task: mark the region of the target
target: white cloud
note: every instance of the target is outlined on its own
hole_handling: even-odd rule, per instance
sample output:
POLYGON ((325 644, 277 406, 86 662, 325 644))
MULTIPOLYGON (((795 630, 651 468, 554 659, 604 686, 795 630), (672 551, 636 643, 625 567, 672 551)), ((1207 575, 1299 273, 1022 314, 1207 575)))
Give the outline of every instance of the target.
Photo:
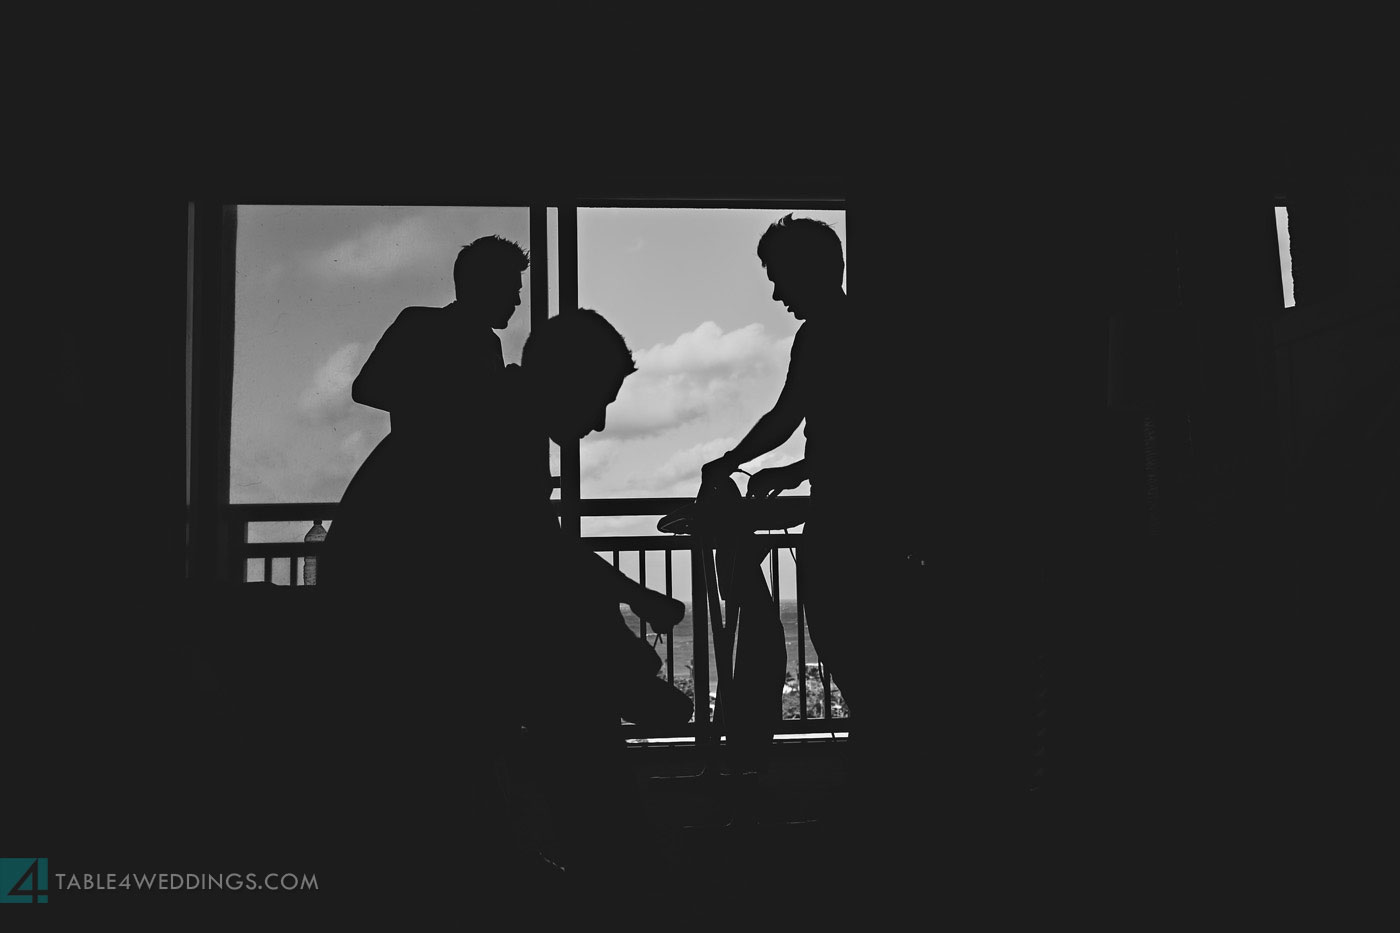
POLYGON ((698 444, 673 454, 655 471, 636 480, 637 487, 657 490, 669 489, 679 484, 690 489, 689 495, 693 495, 699 484, 701 467, 706 463, 722 455, 737 442, 732 437, 722 437, 698 444))
POLYGON ((626 380, 616 402, 609 408, 607 433, 610 438, 626 439, 660 434, 722 409, 752 390, 752 381, 785 371, 792 338, 773 338, 757 323, 726 333, 716 323, 707 321, 668 344, 660 344, 635 353, 638 372, 626 380))
POLYGON ((345 278, 363 280, 382 279, 409 267, 440 259, 445 247, 423 217, 414 216, 392 224, 377 223, 358 236, 341 242, 311 257, 307 264, 310 270, 328 279, 345 278))
POLYGON ((609 407, 607 433, 614 438, 636 438, 660 434, 699 418, 733 393, 733 386, 723 380, 708 380, 702 383, 679 376, 660 377, 639 372, 625 382, 616 402, 609 407))
POLYGON ((360 368, 361 343, 351 343, 338 347, 313 375, 310 385, 299 398, 297 407, 303 417, 318 423, 328 423, 344 418, 350 413, 352 404, 350 396, 351 386, 360 368))
MULTIPOLYGON (((656 534, 657 516, 584 516, 581 521, 582 531, 585 536, 627 536, 656 534)), ((652 587, 656 589, 656 583, 651 583, 652 587)))
POLYGON ((232 499, 236 502, 305 502, 338 501, 352 478, 368 456, 388 432, 389 420, 386 413, 353 406, 348 416, 337 424, 297 425, 293 437, 273 435, 242 443, 232 454, 232 499))
MULTIPOLYGON (((594 479, 604 474, 612 464, 616 458, 617 440, 586 437, 579 442, 580 479, 594 479)), ((551 464, 552 468, 558 470, 557 453, 556 458, 551 464)))
MULTIPOLYGON (((702 465, 722 455, 738 442, 735 437, 722 437, 703 442, 672 454, 658 467, 647 472, 619 478, 621 482, 620 491, 633 495, 641 493, 651 497, 693 497, 699 488, 702 465)), ((783 466, 797 461, 800 457, 783 448, 779 448, 756 458, 745 466, 749 473, 756 473, 762 469, 783 466)), ((746 487, 747 477, 740 474, 733 476, 742 491, 746 487)), ((805 485, 798 491, 805 493, 805 485)))
POLYGON ((639 371, 662 376, 673 374, 735 373, 770 366, 785 342, 790 349, 790 340, 774 340, 766 334, 761 324, 755 323, 727 333, 712 321, 705 321, 692 331, 683 334, 670 344, 661 344, 635 353, 639 371))
POLYGON ((357 468, 373 448, 374 444, 369 441, 364 429, 358 429, 351 432, 339 445, 341 454, 348 459, 357 468))

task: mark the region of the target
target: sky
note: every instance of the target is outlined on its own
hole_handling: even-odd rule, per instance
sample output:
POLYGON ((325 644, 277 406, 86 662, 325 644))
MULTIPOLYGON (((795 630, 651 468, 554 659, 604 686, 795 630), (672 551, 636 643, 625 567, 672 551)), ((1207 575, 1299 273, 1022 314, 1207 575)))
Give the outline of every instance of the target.
MULTIPOLYGON (((411 305, 442 306, 453 299, 452 262, 461 244, 495 232, 528 246, 527 209, 430 210, 370 207, 239 207, 235 296, 235 346, 229 501, 236 503, 338 501, 356 468, 389 430, 388 414, 352 402, 349 385, 380 336, 402 308, 411 305)), ((529 313, 518 315, 502 342, 522 345, 529 313)), ((528 275, 522 301, 528 300, 528 275)))
MULTIPOLYGON (((350 384, 378 339, 402 308, 412 305, 443 306, 453 298, 451 266, 459 247, 482 235, 498 234, 530 248, 527 208, 244 206, 239 207, 230 498, 233 503, 337 502, 355 471, 389 429, 389 415, 350 400, 350 384)), ((777 302, 754 249, 764 229, 785 212, 777 210, 579 209, 579 302, 612 320, 633 350, 639 367, 608 411, 607 429, 580 442, 583 497, 690 497, 698 487, 700 465, 729 449, 778 397, 797 323, 777 302)), ((656 534, 654 516, 583 518, 585 536, 656 534)), ((506 362, 516 362, 528 332, 532 291, 527 273, 520 307, 502 339, 506 362)), ((1294 306, 1286 208, 1276 210, 1285 306, 1294 306)), ((305 531, 305 523, 268 523, 250 528, 252 541, 297 540, 305 531)), ((802 456, 801 429, 786 444, 747 468, 782 465, 802 456)), ((830 222, 845 245, 844 211, 793 212, 830 222)), ((676 569, 677 595, 688 599, 688 567, 682 554, 676 569)), ((558 313, 558 269, 550 268, 550 313, 558 313)), ((557 212, 550 209, 550 257, 557 257, 557 212)), ((648 558, 648 582, 661 580, 661 556, 648 558)), ((785 593, 791 595, 791 560, 782 560, 785 593)), ((635 556, 623 555, 623 568, 635 576, 635 556)), ((552 446, 551 472, 558 473, 558 450, 552 446)))
MULTIPOLYGON (((405 306, 443 306, 453 299, 452 263, 462 244, 495 233, 530 248, 528 209, 245 205, 239 207, 235 304, 235 349, 230 501, 234 503, 337 502, 358 466, 389 430, 388 414, 353 403, 349 386, 383 331, 405 306)), ((579 305, 599 311, 616 326, 633 351, 638 367, 608 410, 607 429, 580 442, 583 497, 687 497, 696 494, 700 465, 731 448, 779 396, 797 323, 771 295, 771 286, 755 252, 758 238, 785 210, 589 208, 578 213, 579 305)), ((655 534, 656 516, 584 518, 584 535, 655 534)), ((520 307, 501 337, 506 362, 517 362, 528 331, 532 296, 527 272, 520 307)), ((782 465, 802 457, 801 428, 786 444, 746 468, 782 465)), ((250 540, 295 540, 298 530, 273 523, 250 530, 250 540)), ((844 211, 793 211, 826 221, 846 240, 844 211)), ((557 313, 557 269, 551 268, 550 313, 557 313)), ((549 236, 557 242, 557 213, 551 209, 549 236)), ((558 450, 551 445, 551 470, 558 474, 558 450)), ((783 573, 790 588, 790 561, 783 573)))

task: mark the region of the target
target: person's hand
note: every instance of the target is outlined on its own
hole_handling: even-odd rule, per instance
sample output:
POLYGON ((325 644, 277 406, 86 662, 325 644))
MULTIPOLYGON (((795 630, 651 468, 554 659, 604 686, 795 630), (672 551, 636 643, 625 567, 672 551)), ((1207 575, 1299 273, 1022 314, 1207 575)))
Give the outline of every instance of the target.
POLYGON ((628 604, 632 611, 650 627, 653 631, 664 634, 669 632, 683 620, 686 610, 685 604, 681 601, 649 589, 644 589, 628 604))
POLYGON ((804 480, 790 466, 763 469, 752 475, 747 486, 747 496, 757 498, 770 498, 785 490, 795 488, 804 480))
POLYGON ((726 457, 720 457, 703 465, 701 470, 702 476, 702 485, 709 486, 723 481, 736 471, 736 465, 726 457))

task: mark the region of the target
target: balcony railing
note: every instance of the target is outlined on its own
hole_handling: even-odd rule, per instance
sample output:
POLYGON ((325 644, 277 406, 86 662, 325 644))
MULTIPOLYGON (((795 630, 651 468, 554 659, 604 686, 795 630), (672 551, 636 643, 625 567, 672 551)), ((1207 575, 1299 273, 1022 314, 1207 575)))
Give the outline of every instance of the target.
MULTIPOLYGON (((690 731, 660 733, 625 722, 621 728, 628 739, 716 740, 721 736, 713 719, 713 697, 709 687, 713 660, 710 639, 711 616, 720 607, 716 597, 707 598, 700 540, 692 535, 583 536, 583 543, 624 571, 624 555, 636 555, 636 572, 628 574, 638 582, 673 596, 679 555, 685 555, 691 582, 691 609, 684 621, 658 643, 667 681, 677 686, 677 644, 688 625, 693 650, 690 682, 694 689, 695 711, 690 731), (647 556, 661 553, 661 580, 648 579, 647 556)), ((321 544, 301 540, 314 522, 333 523, 338 503, 288 503, 260 505, 232 505, 228 507, 230 579, 246 582, 268 581, 293 586, 305 585, 306 563, 315 560, 321 544), (294 527, 281 530, 293 540, 250 543, 250 526, 256 523, 290 523, 294 527)), ((797 694, 796 717, 775 722, 776 736, 823 734, 840 735, 846 727, 845 715, 833 712, 842 702, 808 642, 804 607, 794 582, 784 581, 778 552, 789 547, 795 558, 803 540, 800 533, 772 533, 759 535, 767 546, 768 584, 779 607, 790 587, 795 598, 796 630, 796 671, 789 679, 791 691, 797 694), (808 672, 815 673, 821 702, 814 705, 808 672)), ((691 501, 678 499, 609 499, 580 501, 580 511, 583 516, 663 515, 691 501)), ((631 617, 639 635, 651 641, 658 633, 649 633, 643 621, 631 617)))

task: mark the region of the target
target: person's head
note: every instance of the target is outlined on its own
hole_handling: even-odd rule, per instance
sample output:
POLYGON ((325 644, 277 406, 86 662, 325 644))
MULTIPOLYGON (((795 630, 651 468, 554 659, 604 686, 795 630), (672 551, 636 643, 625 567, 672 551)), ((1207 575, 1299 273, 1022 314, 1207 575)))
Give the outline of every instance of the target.
POLYGON ((533 329, 522 351, 521 367, 540 390, 549 436, 559 444, 568 439, 576 439, 605 428, 607 406, 615 400, 625 378, 637 370, 631 352, 617 330, 596 311, 581 308, 551 317, 533 329))
POLYGON ((790 213, 769 226, 760 239, 757 248, 759 258, 774 286, 772 299, 783 303, 800 321, 817 306, 827 303, 835 293, 840 293, 844 271, 844 260, 840 238, 831 226, 821 221, 808 218, 795 218, 790 213))
POLYGON ((479 238, 461 249, 454 264, 453 275, 457 301, 483 313, 492 328, 501 329, 506 327, 520 301, 520 292, 523 286, 523 272, 529 265, 529 254, 518 245, 499 236, 492 235, 479 238))

